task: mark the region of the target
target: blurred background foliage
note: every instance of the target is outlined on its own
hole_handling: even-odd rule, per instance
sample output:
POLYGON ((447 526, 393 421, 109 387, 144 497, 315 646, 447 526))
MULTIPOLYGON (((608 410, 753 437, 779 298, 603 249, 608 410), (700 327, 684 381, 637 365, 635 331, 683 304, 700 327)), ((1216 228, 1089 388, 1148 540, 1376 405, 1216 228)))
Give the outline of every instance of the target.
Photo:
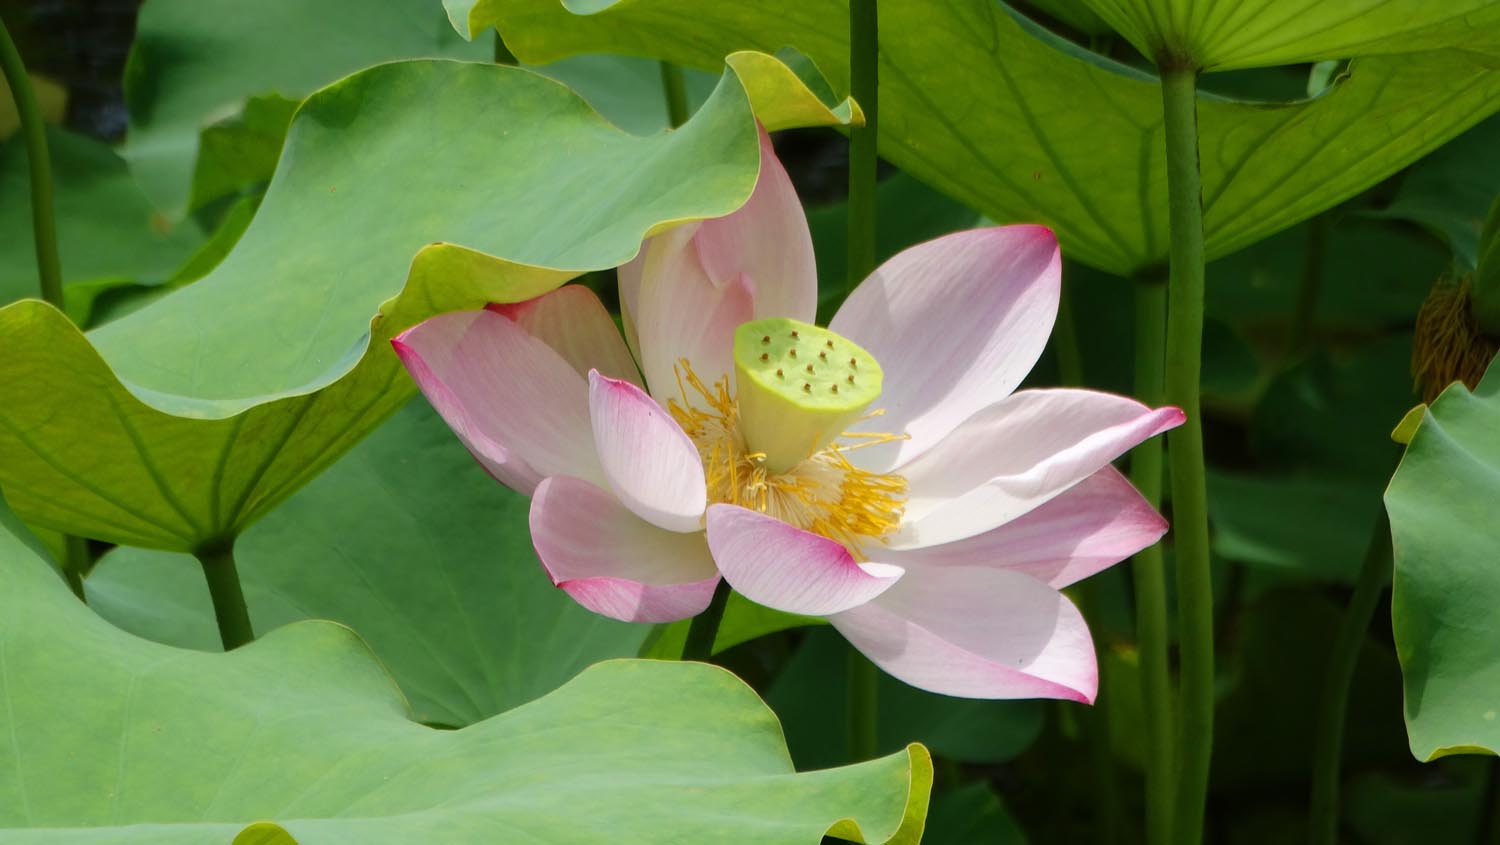
MULTIPOLYGON (((1207 841, 1240 844, 1303 838, 1313 726, 1328 651, 1399 452, 1388 433, 1418 399, 1409 374, 1415 315, 1436 280, 1473 268, 1482 218, 1500 188, 1500 117, 1490 117, 1404 170, 1311 219, 1210 265, 1204 379, 1220 656, 1220 696, 1207 841)), ((0 0, 37 82, 50 120, 68 311, 84 327, 98 326, 209 271, 243 233, 271 174, 294 106, 304 94, 362 65, 415 53, 485 59, 496 54, 493 31, 468 44, 452 33, 437 3, 406 3, 393 21, 366 22, 354 48, 317 53, 335 25, 304 4, 305 26, 224 58, 171 41, 191 36, 163 16, 145 51, 130 60, 141 0, 0 0)), ((554 631, 550 620, 583 613, 544 585, 523 530, 524 501, 488 482, 419 399, 245 537, 243 574, 259 628, 313 615, 349 622, 368 638, 430 724, 465 725, 547 691, 594 660, 652 649, 647 631, 581 617, 554 631), (403 558, 450 570, 494 601, 457 596, 390 564, 403 558), (431 493, 443 501, 442 533, 421 539, 391 528, 431 493), (340 555, 363 592, 331 591, 311 559, 340 555), (383 613, 393 594, 420 595, 405 614, 383 613), (394 473, 409 482, 403 501, 381 477, 394 473), (518 664, 517 641, 538 652, 518 664)), ((1104 680, 1097 710, 1056 702, 968 702, 923 694, 890 681, 882 689, 881 753, 918 739, 932 748, 939 769, 928 842, 1137 841, 1142 738, 1128 563, 1085 585, 1104 680)), ((1352 842, 1470 842, 1498 792, 1494 759, 1457 757, 1419 764, 1408 750, 1386 598, 1356 668, 1345 749, 1343 829, 1352 842)), ((780 715, 799 768, 846 763, 841 693, 846 643, 823 628, 752 619, 741 624, 774 633, 724 649, 717 659, 751 683, 780 715)), ((194 648, 216 649, 206 595, 192 567, 173 564, 168 554, 97 546, 89 596, 104 616, 141 635, 194 648)), ((1129 394, 1133 283, 1068 260, 1064 274, 1065 318, 1030 384, 1065 382, 1129 394)), ((833 130, 790 130, 775 141, 808 209, 824 287, 823 317, 838 305, 844 274, 846 140, 833 130)), ((540 68, 573 87, 622 128, 646 135, 667 125, 656 61, 587 55, 540 68)), ((950 230, 981 224, 981 215, 888 164, 879 189, 879 257, 950 230)), ((4 101, 0 108, 0 304, 34 294, 24 154, 4 101)), ((1299 65, 1205 76, 1205 90, 1264 102, 1299 98, 1327 83, 1330 67, 1299 65)), ((1133 48, 1071 2, 1013 4, 1054 33, 1117 61, 1149 69, 1133 48)), ((715 79, 688 71, 689 102, 701 103, 715 79)), ((612 273, 583 278, 615 308, 612 273)))

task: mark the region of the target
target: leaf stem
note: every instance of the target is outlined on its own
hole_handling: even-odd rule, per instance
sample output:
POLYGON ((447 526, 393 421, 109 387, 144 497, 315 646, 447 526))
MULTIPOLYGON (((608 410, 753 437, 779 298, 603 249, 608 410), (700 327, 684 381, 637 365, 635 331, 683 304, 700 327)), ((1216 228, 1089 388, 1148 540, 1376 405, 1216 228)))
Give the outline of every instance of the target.
POLYGON ((675 129, 684 124, 689 117, 683 68, 675 64, 665 61, 660 61, 659 66, 670 126, 675 129))
POLYGON ((851 127, 849 147, 848 218, 848 251, 846 293, 851 292, 876 266, 876 204, 878 105, 878 20, 875 0, 850 0, 850 58, 851 94, 863 111, 866 123, 861 127, 851 127))
POLYGON ((860 762, 874 758, 878 750, 878 670, 867 657, 851 646, 848 651, 848 670, 847 719, 850 762, 860 762))
POLYGON ((1283 354, 1284 360, 1288 364, 1306 352, 1311 343, 1316 323, 1317 305, 1321 293, 1324 261, 1331 222, 1329 214, 1325 213, 1316 216, 1309 222, 1308 235, 1289 342, 1283 354))
MULTIPOLYGON (((1174 794, 1173 711, 1171 690, 1165 568, 1161 544, 1155 544, 1135 555, 1132 565, 1136 603, 1136 627, 1145 718, 1146 842, 1152 845, 1165 845, 1170 841, 1174 794)), ((1167 286, 1160 279, 1141 280, 1135 284, 1135 360, 1134 391, 1138 400, 1153 407, 1164 403, 1167 286)), ((1160 507, 1163 483, 1163 447, 1161 438, 1152 438, 1136 446, 1130 457, 1130 480, 1154 509, 1160 507)))
POLYGON ((1205 261, 1196 107, 1196 70, 1187 66, 1164 65, 1161 78, 1165 130, 1170 221, 1170 259, 1165 386, 1167 402, 1183 409, 1187 421, 1169 435, 1168 449, 1171 477, 1178 592, 1181 675, 1181 707, 1178 780, 1173 831, 1176 842, 1193 845, 1202 839, 1213 736, 1214 702, 1214 629, 1200 393, 1205 261))
POLYGON ((713 649, 731 590, 727 580, 721 579, 716 587, 709 606, 701 613, 692 619, 682 650, 681 659, 707 662, 712 657, 713 649))
POLYGON ((253 640, 254 635, 233 555, 233 541, 201 550, 195 554, 203 569, 209 589, 222 643, 226 651, 232 650, 253 640))
POLYGON ((33 231, 42 298, 60 310, 65 310, 56 230, 50 161, 45 128, 30 80, 16 45, 4 23, 0 20, 0 65, 12 94, 20 120, 29 164, 33 231))
POLYGON ((1391 579, 1392 549, 1389 518, 1382 504, 1355 587, 1334 642, 1325 677, 1314 736, 1311 781, 1309 841, 1315 845, 1336 844, 1339 812, 1340 762, 1350 686, 1363 642, 1382 592, 1391 579))

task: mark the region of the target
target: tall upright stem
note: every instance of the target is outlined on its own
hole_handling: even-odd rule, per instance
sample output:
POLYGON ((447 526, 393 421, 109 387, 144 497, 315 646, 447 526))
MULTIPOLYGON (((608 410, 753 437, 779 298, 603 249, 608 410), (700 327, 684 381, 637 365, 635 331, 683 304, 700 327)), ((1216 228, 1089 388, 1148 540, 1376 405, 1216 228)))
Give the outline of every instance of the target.
POLYGON ((727 580, 720 579, 707 609, 692 619, 680 659, 706 662, 712 657, 713 649, 731 590, 727 580))
POLYGON ((850 0, 850 59, 851 93, 862 109, 865 119, 864 126, 850 129, 848 199, 848 251, 846 293, 851 291, 875 268, 878 104, 878 24, 876 0, 850 0))
POLYGON ((1181 707, 1178 780, 1173 831, 1177 843, 1199 843, 1202 838, 1213 735, 1214 699, 1214 631, 1200 394, 1201 348, 1204 313, 1204 243, 1196 109, 1196 69, 1167 65, 1162 70, 1170 223, 1170 257, 1165 388, 1167 401, 1185 411, 1186 422, 1169 435, 1168 447, 1173 498, 1173 521, 1179 604, 1179 642, 1181 666, 1181 707))
POLYGON ((225 543, 194 553, 203 569, 208 586, 223 646, 228 651, 252 641, 254 635, 234 559, 232 543, 225 543))
MULTIPOLYGON (((1174 798, 1173 709, 1170 680, 1167 605, 1163 552, 1159 544, 1138 552, 1132 563, 1136 603, 1136 626, 1145 722, 1146 840, 1149 845, 1164 845, 1170 841, 1174 798)), ((1138 400, 1153 407, 1164 403, 1167 286, 1159 279, 1139 281, 1135 287, 1135 393, 1138 400)), ((1161 438, 1153 438, 1138 445, 1130 455, 1130 477, 1133 484, 1154 508, 1160 508, 1163 482, 1163 448, 1161 438)))
POLYGON ((672 128, 680 127, 688 118, 685 80, 682 68, 670 62, 663 61, 659 63, 664 96, 668 111, 669 123, 672 128))
POLYGON ((1325 678, 1314 735, 1309 841, 1314 845, 1334 845, 1337 841, 1340 763, 1350 686, 1362 644, 1380 597, 1391 576, 1392 550, 1389 519, 1383 505, 1367 549, 1359 577, 1335 639, 1325 678))
POLYGON ((4 23, 0 20, 0 64, 17 108, 29 163, 33 230, 36 256, 42 298, 60 310, 64 308, 62 282, 57 241, 49 154, 44 123, 26 70, 16 45, 4 23))
POLYGON ((1058 367, 1060 384, 1065 387, 1079 387, 1083 385, 1082 361, 1072 301, 1071 288, 1065 284, 1060 289, 1059 305, 1051 340, 1058 367))
MULTIPOLYGON (((850 129, 849 158, 846 296, 874 270, 876 261, 876 211, 879 35, 876 0, 849 0, 851 94, 864 112, 865 124, 850 129)), ((851 758, 857 761, 871 758, 876 753, 878 717, 878 672, 866 657, 851 647, 848 666, 847 713, 851 758)))

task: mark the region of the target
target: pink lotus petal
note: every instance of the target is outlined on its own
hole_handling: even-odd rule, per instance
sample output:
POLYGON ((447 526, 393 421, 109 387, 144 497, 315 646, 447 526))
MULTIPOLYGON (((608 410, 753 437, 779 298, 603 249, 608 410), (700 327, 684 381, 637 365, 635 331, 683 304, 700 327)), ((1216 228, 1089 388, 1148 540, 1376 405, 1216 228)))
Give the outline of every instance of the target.
POLYGON ((567 474, 602 483, 605 477, 596 456, 585 380, 547 344, 529 334, 506 317, 486 310, 442 314, 411 328, 391 341, 395 350, 430 402, 485 468, 507 485, 527 495, 547 475, 567 474))
POLYGON ((544 480, 537 488, 529 510, 532 541, 543 566, 555 584, 583 606, 605 616, 631 622, 668 622, 697 615, 708 606, 719 579, 702 534, 685 534, 666 531, 646 523, 622 506, 610 493, 580 479, 557 475, 544 480))
POLYGON ((748 276, 755 284, 754 317, 790 317, 811 323, 815 318, 817 299, 817 277, 812 241, 804 211, 786 171, 777 158, 768 135, 763 128, 759 130, 761 162, 757 184, 749 200, 741 208, 724 217, 702 221, 695 238, 702 265, 710 280, 721 285, 739 275, 748 276))
POLYGON ((1056 316, 1060 287, 1060 258, 1054 233, 1042 226, 1018 225, 958 232, 905 250, 884 263, 848 297, 829 327, 866 348, 884 368, 884 395, 877 402, 887 413, 860 428, 909 434, 911 439, 855 452, 860 465, 879 472, 899 465, 926 451, 971 415, 1011 393, 1040 357, 1056 316))
POLYGON ((765 514, 733 505, 717 504, 709 507, 706 520, 708 544, 719 570, 735 589, 754 602, 785 612, 818 616, 839 612, 861 605, 890 588, 902 576, 902 568, 879 563, 856 563, 842 544, 800 529, 765 514))
POLYGON ((1143 440, 1181 424, 1184 414, 1177 408, 1152 409, 1129 398, 1085 390, 1049 389, 1019 392, 975 414, 921 456, 898 469, 910 485, 907 511, 900 530, 890 538, 891 548, 902 549, 949 543, 982 533, 1033 510, 1104 467, 1143 440))
POLYGON ((734 328, 754 316, 755 283, 742 273, 717 284, 707 276, 699 260, 696 239, 684 239, 687 226, 650 240, 646 245, 635 306, 628 306, 637 335, 639 357, 649 390, 662 404, 680 397, 676 368, 679 361, 685 358, 707 385, 733 373, 732 345, 734 328))
POLYGON ((585 378, 592 368, 609 377, 642 384, 635 364, 612 318, 592 290, 581 285, 567 285, 546 294, 520 303, 491 305, 487 308, 508 317, 528 333, 546 343, 585 378))
POLYGON ((671 416, 636 385, 590 372, 589 377, 589 399, 594 441, 605 477, 620 502, 643 519, 669 531, 692 532, 702 530, 702 520, 707 501, 703 467, 696 447, 671 416))
POLYGON ((992 699, 1057 698, 1091 703, 1098 689, 1097 667, 1091 637, 1081 614, 1065 596, 1045 584, 1019 572, 975 567, 934 567, 909 572, 898 584, 871 602, 831 617, 829 621, 858 649, 889 674, 913 686, 951 696, 992 699))
POLYGON ((1121 473, 1108 466, 1021 517, 984 533, 955 542, 906 551, 887 551, 881 558, 911 569, 926 566, 976 566, 1000 568, 1021 572, 1059 589, 1096 573, 1159 541, 1169 526, 1121 473))

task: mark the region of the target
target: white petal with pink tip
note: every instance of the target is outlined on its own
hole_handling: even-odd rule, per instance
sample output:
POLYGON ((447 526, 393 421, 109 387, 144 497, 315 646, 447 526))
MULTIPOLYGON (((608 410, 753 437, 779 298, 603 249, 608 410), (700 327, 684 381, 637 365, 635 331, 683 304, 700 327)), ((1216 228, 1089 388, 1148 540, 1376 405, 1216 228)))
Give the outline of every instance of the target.
POLYGON ((531 504, 530 525, 533 543, 543 566, 555 584, 584 606, 600 614, 625 621, 659 623, 695 616, 708 606, 719 579, 702 534, 683 534, 660 529, 642 520, 619 503, 612 494, 580 479, 556 475, 539 484, 531 504))
POLYGON ((396 337, 391 343, 428 399, 478 459, 497 479, 526 494, 547 475, 567 474, 601 482, 605 479, 594 449, 587 386, 583 378, 547 344, 533 337, 505 316, 488 311, 447 313, 430 319, 396 337))
POLYGON ((795 527, 770 516, 738 506, 719 504, 709 507, 706 520, 708 543, 718 568, 733 588, 752 601, 784 612, 819 616, 839 612, 863 604, 891 587, 904 573, 900 567, 879 563, 858 563, 840 543, 795 527))
POLYGON ((491 305, 487 309, 506 316, 531 335, 546 343, 585 378, 592 368, 607 376, 641 384, 637 369, 628 349, 608 312, 593 291, 585 286, 573 284, 521 303, 491 305))
POLYGON ((673 532, 700 531, 707 497, 703 467, 696 447, 664 408, 631 383, 590 372, 589 379, 589 404, 597 453, 610 487, 626 507, 650 523, 673 532))
POLYGON ((1003 568, 1024 573, 1059 589, 1096 573, 1155 543, 1167 531, 1167 523, 1114 467, 1106 467, 1033 510, 988 532, 955 542, 905 551, 886 551, 881 558, 913 570, 925 566, 977 566, 1003 568))
POLYGON ((740 274, 748 276, 755 284, 754 317, 789 317, 807 322, 814 321, 817 303, 817 272, 810 233, 805 214, 788 175, 776 157, 768 134, 760 129, 761 166, 756 186, 747 203, 728 216, 702 221, 695 237, 702 266, 710 279, 720 285, 740 274))
POLYGON ((830 621, 858 649, 889 674, 913 686, 946 695, 986 699, 1055 698, 1092 702, 1097 690, 1097 667, 1091 637, 1080 612, 1065 596, 1045 584, 1019 572, 973 567, 937 567, 911 572, 886 593, 867 604, 830 617, 830 621))
POLYGON ((1055 237, 1045 226, 1019 225, 959 232, 909 248, 885 262, 849 296, 830 324, 831 329, 861 345, 878 360, 884 371, 883 415, 859 428, 909 434, 909 439, 856 452, 860 465, 880 472, 907 462, 928 449, 974 413, 1011 393, 1040 357, 1055 319, 1060 289, 1060 258, 1055 237))
POLYGON ((974 415, 924 454, 897 470, 908 482, 909 500, 901 529, 890 538, 892 549, 912 548, 949 543, 985 532, 1033 510, 1104 467, 1138 443, 1182 423, 1182 412, 1175 408, 1153 409, 1126 397, 1084 390, 1049 389, 1018 392, 974 415))

